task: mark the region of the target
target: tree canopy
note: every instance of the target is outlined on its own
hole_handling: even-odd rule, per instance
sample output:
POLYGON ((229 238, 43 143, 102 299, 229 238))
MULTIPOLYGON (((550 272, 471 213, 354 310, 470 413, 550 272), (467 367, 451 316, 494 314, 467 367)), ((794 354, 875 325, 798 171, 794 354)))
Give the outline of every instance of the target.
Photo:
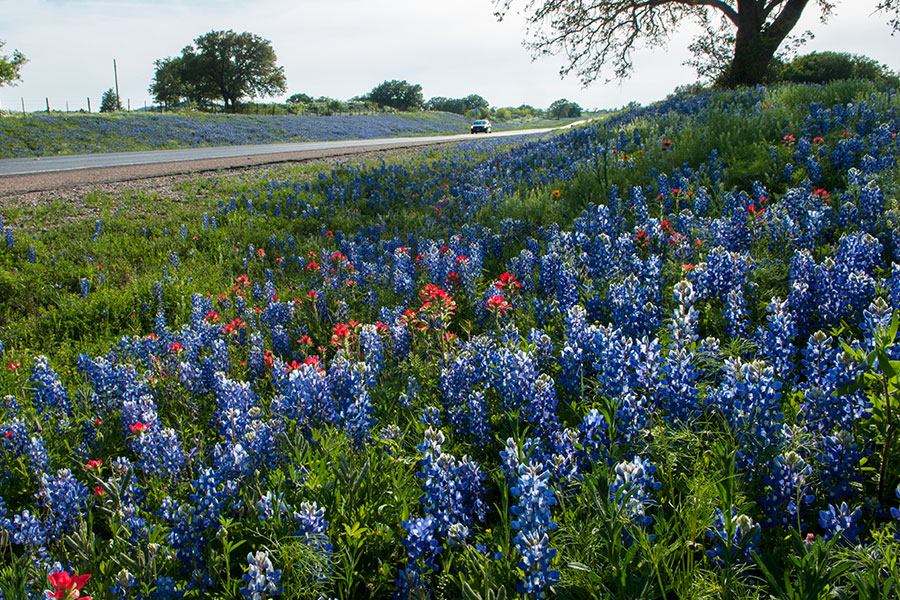
MULTIPOLYGON (((665 45, 670 35, 682 22, 693 21, 702 25, 704 33, 690 46, 699 72, 729 86, 758 84, 765 78, 767 66, 793 30, 808 5, 816 6, 823 20, 829 16, 837 0, 592 0, 525 0, 525 14, 528 25, 528 45, 535 55, 564 53, 568 62, 560 69, 563 76, 574 72, 585 86, 598 78, 605 67, 611 67, 614 78, 625 78, 632 70, 632 52, 639 41, 655 47, 665 45)), ((900 26, 896 16, 900 10, 900 0, 882 0, 877 7, 882 11, 895 14, 890 23, 897 30, 900 26)), ((519 0, 494 0, 498 18, 502 19, 519 0)))
POLYGON ((202 104, 206 100, 222 100, 227 111, 233 112, 237 104, 246 97, 262 97, 283 93, 286 88, 284 68, 276 65, 276 56, 270 42, 254 34, 246 32, 240 34, 230 31, 213 31, 196 38, 193 44, 184 48, 181 56, 157 60, 154 80, 149 89, 159 103, 170 106, 186 99, 202 104))
POLYGON ((466 114, 469 111, 474 111, 481 115, 486 114, 490 109, 490 105, 488 101, 478 94, 471 94, 463 98, 457 98, 435 97, 429 99, 425 106, 429 110, 449 112, 462 115, 466 114))
POLYGON ((403 111, 418 109, 422 108, 424 104, 421 85, 417 84, 410 84, 405 81, 391 80, 393 81, 385 81, 374 88, 367 94, 361 98, 362 100, 403 111))
POLYGON ((548 109, 548 116, 555 118, 573 118, 580 117, 582 112, 581 108, 577 103, 571 102, 566 99, 558 99, 552 103, 548 109))
MULTIPOLYGON (((0 54, 0 86, 8 84, 14 84, 20 77, 20 71, 22 67, 27 61, 24 55, 19 50, 14 50, 12 55, 4 55, 0 54)), ((0 39, 0 49, 1 51, 6 42, 0 39)))
POLYGON ((100 112, 113 112, 122 110, 122 105, 119 98, 114 89, 110 88, 102 94, 101 99, 100 112))

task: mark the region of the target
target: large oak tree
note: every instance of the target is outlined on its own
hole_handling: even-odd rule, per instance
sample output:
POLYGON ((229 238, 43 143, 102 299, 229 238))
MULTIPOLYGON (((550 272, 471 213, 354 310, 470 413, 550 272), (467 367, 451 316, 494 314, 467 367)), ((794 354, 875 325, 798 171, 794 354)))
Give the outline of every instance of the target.
MULTIPOLYGON (((695 64, 702 67, 712 60, 715 67, 701 74, 715 74, 720 83, 730 86, 760 84, 772 58, 794 29, 804 10, 813 5, 824 20, 830 14, 837 0, 524 0, 529 39, 527 44, 536 55, 564 53, 569 61, 560 71, 564 75, 574 72, 586 86, 599 76, 603 67, 610 66, 616 79, 626 77, 632 69, 631 55, 638 41, 653 46, 664 45, 673 31, 684 21, 698 22, 706 32, 690 48, 701 55, 695 64)), ((897 16, 900 0, 881 0, 877 8, 894 16, 889 21, 896 30, 899 26, 897 16)), ((494 0, 498 18, 503 18, 519 0, 494 0)))
POLYGON ((283 67, 276 65, 276 56, 270 42, 256 35, 246 32, 240 34, 230 31, 212 31, 195 39, 194 44, 184 48, 180 57, 157 60, 155 78, 149 89, 158 102, 168 105, 176 103, 183 97, 200 103, 205 99, 221 99, 227 111, 233 112, 236 106, 243 98, 269 96, 285 92, 286 84, 283 67))

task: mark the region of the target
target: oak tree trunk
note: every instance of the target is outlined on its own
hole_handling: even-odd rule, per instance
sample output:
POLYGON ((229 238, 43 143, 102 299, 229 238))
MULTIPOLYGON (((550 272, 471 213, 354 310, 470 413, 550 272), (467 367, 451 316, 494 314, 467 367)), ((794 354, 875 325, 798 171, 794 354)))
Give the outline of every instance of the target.
POLYGON ((767 24, 767 16, 764 9, 765 0, 738 0, 738 20, 734 54, 731 64, 720 82, 727 87, 758 85, 763 82, 769 65, 779 47, 796 24, 809 0, 788 0, 777 17, 767 24))

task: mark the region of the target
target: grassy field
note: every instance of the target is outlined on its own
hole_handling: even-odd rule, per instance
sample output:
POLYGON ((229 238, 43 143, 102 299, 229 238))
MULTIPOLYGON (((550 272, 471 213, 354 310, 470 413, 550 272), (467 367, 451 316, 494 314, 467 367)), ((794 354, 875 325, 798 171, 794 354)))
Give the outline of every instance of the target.
POLYGON ((52 571, 93 575, 81 593, 103 600, 118 598, 728 598, 892 598, 900 580, 898 427, 900 270, 899 96, 865 82, 845 81, 823 86, 790 86, 678 97, 540 140, 483 138, 390 161, 295 167, 192 180, 163 195, 132 191, 0 210, 0 586, 5 598, 39 598, 52 571))

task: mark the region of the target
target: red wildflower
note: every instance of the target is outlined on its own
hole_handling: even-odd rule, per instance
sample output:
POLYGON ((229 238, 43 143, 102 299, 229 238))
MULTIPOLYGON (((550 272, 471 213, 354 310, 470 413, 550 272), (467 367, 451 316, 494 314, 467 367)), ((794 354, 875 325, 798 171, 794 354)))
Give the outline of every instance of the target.
POLYGON ((503 316, 510 307, 510 305, 501 295, 494 295, 487 300, 486 305, 487 310, 493 313, 496 313, 503 316))
POLYGON ((816 145, 817 144, 824 144, 825 142, 824 138, 820 137, 821 136, 817 136, 813 138, 812 143, 812 144, 816 145))
POLYGON ((222 321, 220 317, 216 311, 210 311, 205 315, 204 320, 209 323, 222 321))
POLYGON ((501 290, 506 290, 515 291, 522 286, 521 282, 515 280, 515 275, 508 272, 503 272, 494 283, 495 287, 501 290))
MULTIPOLYGON (((103 496, 106 494, 100 486, 95 486, 94 490, 94 494, 97 496, 103 496)), ((79 600, 85 600, 85 597, 83 597, 79 600)))
POLYGON ((818 196, 822 201, 829 202, 831 201, 831 197, 829 192, 824 189, 820 188, 813 191, 813 195, 818 196))
POLYGON ((145 431, 150 427, 147 425, 140 421, 128 427, 131 431, 131 432, 136 434, 145 431))
POLYGON ((85 465, 85 469, 89 470, 96 469, 100 470, 99 469, 102 465, 102 460, 89 460, 85 465))
POLYGON ((332 330, 331 343, 334 345, 341 345, 348 346, 354 339, 351 329, 353 323, 347 324, 341 324, 339 323, 334 326, 332 330))
POLYGON ((11 371, 17 371, 21 363, 18 361, 9 361, 8 364, 8 369, 11 371))
POLYGON ((180 343, 178 342, 174 342, 169 346, 169 350, 174 353, 179 353, 183 351, 184 350, 184 346, 180 343))
POLYGON ((258 258, 263 258, 267 255, 266 254, 265 250, 262 248, 258 248, 256 252, 257 259, 258 258))
POLYGON ((47 597, 63 600, 91 600, 91 597, 84 597, 80 595, 80 591, 91 577, 91 574, 75 575, 71 575, 65 571, 60 571, 49 574, 48 578, 54 589, 54 593, 47 592, 47 597))

